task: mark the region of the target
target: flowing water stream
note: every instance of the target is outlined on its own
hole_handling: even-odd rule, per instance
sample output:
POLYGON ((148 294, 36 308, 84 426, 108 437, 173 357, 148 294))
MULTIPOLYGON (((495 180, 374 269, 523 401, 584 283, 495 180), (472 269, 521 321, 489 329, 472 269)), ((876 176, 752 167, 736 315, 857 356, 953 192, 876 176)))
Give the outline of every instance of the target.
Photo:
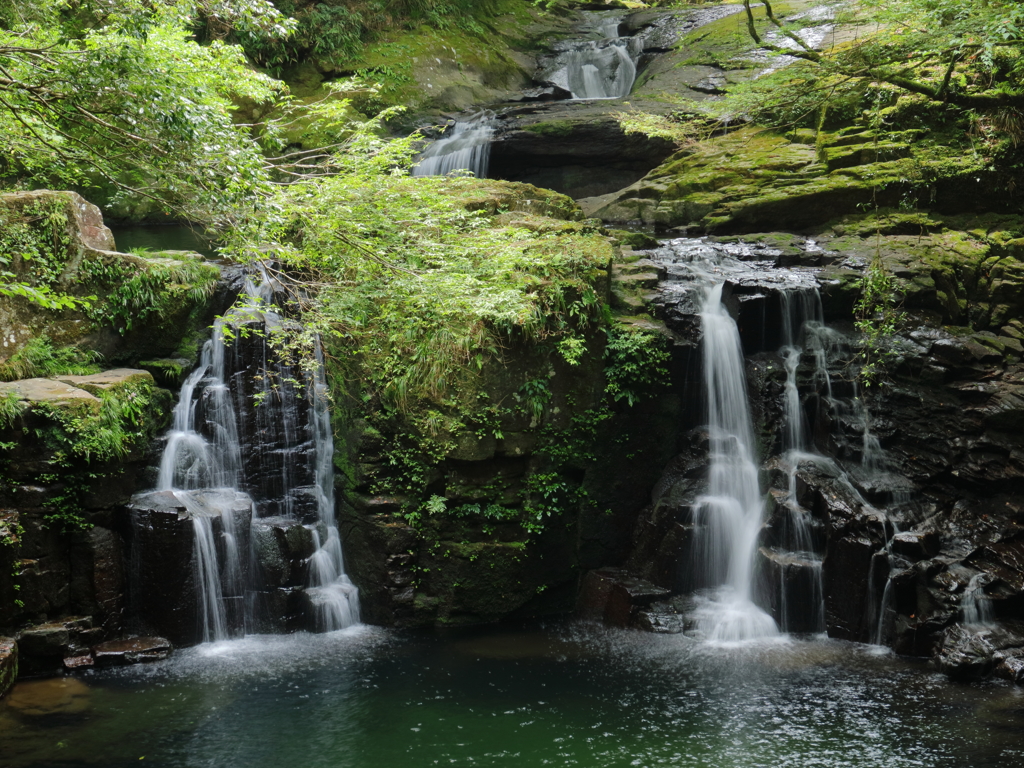
POLYGON ((456 171, 465 171, 478 178, 486 178, 488 173, 491 144, 494 135, 496 118, 493 112, 484 111, 458 121, 422 153, 413 169, 413 176, 445 176, 456 171))
POLYGON ((722 303, 723 282, 715 281, 706 286, 700 313, 703 336, 703 367, 710 442, 708 494, 697 501, 696 520, 699 527, 694 549, 703 564, 705 583, 720 585, 713 598, 701 607, 698 625, 709 640, 730 642, 768 637, 779 634, 775 621, 753 602, 754 575, 753 570, 754 555, 763 520, 764 502, 760 488, 746 387, 742 348, 736 323, 722 303))

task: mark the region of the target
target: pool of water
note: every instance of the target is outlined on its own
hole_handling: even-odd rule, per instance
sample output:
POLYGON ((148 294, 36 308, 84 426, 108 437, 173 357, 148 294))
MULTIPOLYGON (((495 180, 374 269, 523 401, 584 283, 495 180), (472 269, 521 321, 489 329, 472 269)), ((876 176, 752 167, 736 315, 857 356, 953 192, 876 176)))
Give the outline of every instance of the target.
POLYGON ((924 665, 907 662, 870 647, 825 640, 786 640, 734 647, 703 646, 680 636, 662 636, 576 625, 513 629, 443 634, 400 633, 362 627, 322 636, 259 637, 182 651, 166 662, 19 684, 0 705, 0 762, 5 768, 150 766, 392 768, 424 766, 705 766, 716 768, 848 766, 870 768, 1024 766, 1024 693, 1003 683, 953 684, 924 665))
POLYGON ((124 252, 136 249, 163 250, 178 250, 193 251, 208 257, 214 257, 214 247, 210 240, 203 235, 201 230, 182 223, 172 223, 168 224, 133 224, 123 225, 113 224, 109 225, 119 251, 124 252))

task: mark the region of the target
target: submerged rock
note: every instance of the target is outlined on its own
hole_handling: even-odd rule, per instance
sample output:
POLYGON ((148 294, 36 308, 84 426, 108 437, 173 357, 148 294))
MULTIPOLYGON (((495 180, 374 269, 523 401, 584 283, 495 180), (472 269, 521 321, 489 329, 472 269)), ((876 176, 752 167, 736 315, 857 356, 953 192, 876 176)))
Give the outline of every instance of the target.
POLYGON ((58 677, 49 679, 21 681, 6 700, 5 706, 23 716, 32 718, 54 716, 83 715, 91 709, 90 688, 86 683, 75 677, 58 677))

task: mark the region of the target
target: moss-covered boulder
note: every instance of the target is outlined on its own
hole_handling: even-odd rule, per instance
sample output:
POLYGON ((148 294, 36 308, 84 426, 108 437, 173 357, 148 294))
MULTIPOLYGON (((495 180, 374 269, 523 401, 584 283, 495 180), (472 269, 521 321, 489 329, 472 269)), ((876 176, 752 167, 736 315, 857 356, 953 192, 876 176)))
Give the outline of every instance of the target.
POLYGON ((206 327, 213 315, 213 297, 221 271, 197 254, 179 252, 132 254, 119 253, 98 209, 73 192, 39 191, 0 194, 0 273, 6 273, 5 282, 21 284, 50 296, 69 298, 58 308, 49 308, 23 294, 6 297, 0 305, 0 365, 8 364, 29 345, 44 337, 57 349, 75 348, 100 354, 112 362, 137 362, 140 356, 196 354, 196 332, 206 327))
MULTIPOLYGON (((115 520, 134 491, 149 482, 145 472, 152 459, 148 450, 156 433, 167 425, 173 394, 156 387, 152 376, 143 370, 119 369, 87 375, 71 375, 0 383, 0 626, 5 632, 20 629, 23 625, 61 621, 69 615, 87 616, 93 641, 114 636, 121 631, 126 588, 121 538, 115 520)), ((39 667, 31 658, 25 670, 46 671, 48 662, 39 667)), ((35 658, 29 646, 22 655, 35 658)))
POLYGON ((804 230, 874 206, 911 207, 932 202, 948 213, 977 210, 987 205, 1000 206, 993 179, 980 173, 982 161, 954 146, 920 140, 920 131, 905 131, 874 136, 859 129, 859 133, 817 133, 813 143, 801 132, 787 134, 753 126, 747 126, 680 151, 637 183, 615 193, 579 201, 585 212, 609 222, 638 222, 666 229, 685 227, 708 232, 753 232, 777 229, 804 230))
MULTIPOLYGON (((669 353, 662 338, 642 328, 619 327, 610 316, 612 264, 622 256, 619 246, 567 198, 526 185, 482 180, 431 181, 446 195, 433 219, 462 218, 450 203, 475 214, 473 229, 459 238, 458 249, 487 248, 466 253, 458 263, 435 257, 431 272, 409 277, 410 299, 400 301, 403 277, 389 278, 389 292, 363 320, 377 330, 353 353, 354 332, 327 340, 328 371, 334 395, 341 526, 348 570, 362 592, 364 619, 389 625, 464 624, 571 610, 582 570, 622 558, 637 505, 642 505, 675 429, 679 397, 666 386, 669 353), (440 337, 430 328, 417 335, 424 318, 446 317, 440 337), (446 295, 432 294, 429 282, 451 273, 446 295), (450 365, 449 349, 470 349, 459 365, 450 365), (462 309, 462 291, 474 295, 472 311, 462 309)), ((450 236, 433 228, 431 238, 450 236)))

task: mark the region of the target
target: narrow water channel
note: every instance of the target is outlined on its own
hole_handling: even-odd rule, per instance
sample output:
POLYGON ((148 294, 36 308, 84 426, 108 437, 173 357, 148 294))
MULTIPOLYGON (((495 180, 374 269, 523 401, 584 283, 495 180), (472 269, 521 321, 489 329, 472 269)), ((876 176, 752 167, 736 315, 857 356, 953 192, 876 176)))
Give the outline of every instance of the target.
POLYGON ((955 684, 930 669, 860 645, 824 640, 773 639, 731 648, 697 643, 682 636, 653 635, 579 625, 497 629, 419 635, 360 627, 322 635, 266 636, 196 647, 152 665, 92 672, 73 678, 21 682, 0 705, 0 750, 5 768, 159 766, 387 768, 425 766, 706 766, 716 768, 811 766, 868 768, 1013 766, 1024 764, 1024 691, 1002 683, 955 684))

